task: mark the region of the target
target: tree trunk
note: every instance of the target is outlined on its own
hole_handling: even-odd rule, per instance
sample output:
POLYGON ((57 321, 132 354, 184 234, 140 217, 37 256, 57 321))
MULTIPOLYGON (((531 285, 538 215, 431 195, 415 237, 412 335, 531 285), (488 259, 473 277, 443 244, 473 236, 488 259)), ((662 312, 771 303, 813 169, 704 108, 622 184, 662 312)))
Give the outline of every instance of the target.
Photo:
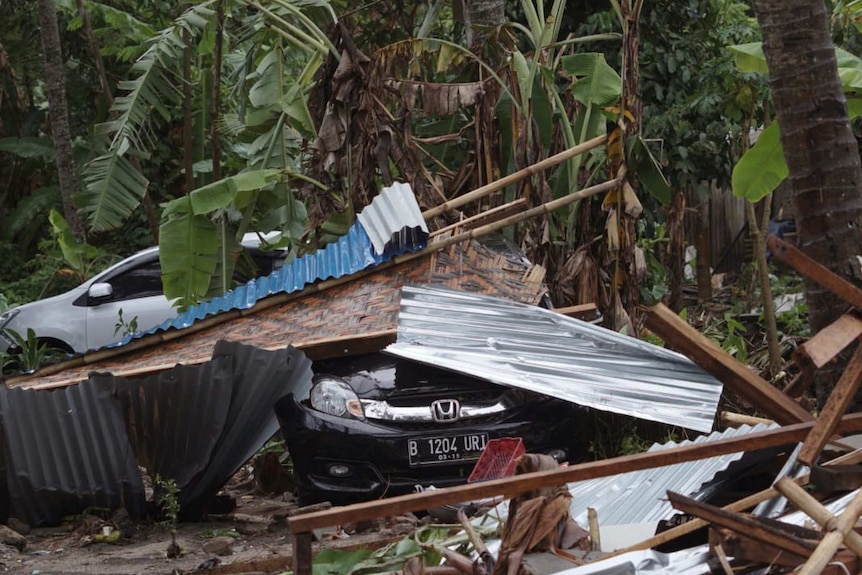
MULTIPOLYGON (((829 29, 828 13, 823 1, 799 0, 756 0, 755 5, 763 36, 765 53, 770 71, 770 83, 797 212, 797 225, 800 250, 843 276, 861 279, 856 258, 862 251, 862 169, 858 147, 848 119, 846 101, 841 85, 829 29)), ((847 304, 812 281, 805 285, 811 328, 815 332, 832 322, 847 308, 847 304)))
MULTIPOLYGON (((829 17, 823 0, 755 0, 754 5, 762 31, 764 51, 769 68, 769 78, 796 208, 799 247, 804 253, 846 278, 862 280, 862 272, 859 268, 859 255, 862 251, 862 171, 858 146, 848 119, 846 101, 839 76, 829 28, 829 17)), ((811 330, 816 332, 838 318, 849 306, 833 294, 811 281, 805 283, 811 330)))
POLYGON ((454 0, 458 2, 463 2, 463 11, 467 46, 475 53, 484 53, 483 46, 488 33, 482 29, 501 25, 506 22, 505 9, 505 0, 454 0))
POLYGON ((46 86, 49 105, 49 116, 65 220, 79 239, 84 238, 84 227, 73 202, 73 196, 77 190, 76 165, 72 147, 71 131, 68 116, 65 89, 64 68, 56 9, 55 0, 38 0, 38 10, 43 50, 46 86))
POLYGON ((217 8, 215 45, 213 57, 213 79, 210 115, 210 134, 213 166, 212 171, 213 181, 219 181, 221 177, 221 160, 220 143, 218 130, 221 101, 220 95, 221 83, 222 53, 224 37, 225 6, 223 1, 218 1, 217 8))

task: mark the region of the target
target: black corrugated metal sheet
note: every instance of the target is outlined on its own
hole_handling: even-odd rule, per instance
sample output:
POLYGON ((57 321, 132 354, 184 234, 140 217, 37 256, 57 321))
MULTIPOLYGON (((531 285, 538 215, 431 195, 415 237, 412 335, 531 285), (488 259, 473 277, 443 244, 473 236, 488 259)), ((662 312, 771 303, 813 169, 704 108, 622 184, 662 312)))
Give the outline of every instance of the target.
POLYGON ((138 381, 98 372, 82 383, 56 390, 0 389, 0 427, 2 431, 3 515, 16 517, 31 525, 58 524, 64 515, 78 514, 89 507, 116 509, 124 506, 133 518, 146 516, 146 499, 139 465, 152 475, 176 480, 184 518, 194 518, 240 467, 254 455, 279 428, 273 405, 298 385, 308 385, 312 376, 310 359, 293 347, 269 352, 246 344, 218 341, 211 361, 196 366, 182 366, 138 381))
POLYGON ((6 467, 6 477, 9 500, 7 514, 33 525, 57 524, 66 515, 79 513, 88 507, 115 509, 125 506, 131 517, 143 517, 146 512, 145 494, 139 470, 125 429, 121 407, 110 387, 99 381, 86 381, 79 385, 51 391, 33 391, 0 387, 0 420, 2 424, 2 450, 6 467))

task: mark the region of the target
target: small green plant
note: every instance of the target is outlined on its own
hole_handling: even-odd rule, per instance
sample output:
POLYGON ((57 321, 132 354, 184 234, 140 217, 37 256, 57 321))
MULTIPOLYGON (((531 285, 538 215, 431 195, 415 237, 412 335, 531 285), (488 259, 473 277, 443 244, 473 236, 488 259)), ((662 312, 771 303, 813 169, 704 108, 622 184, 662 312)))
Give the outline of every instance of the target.
POLYGON ((7 367, 11 367, 16 371, 26 373, 34 371, 47 359, 54 354, 44 342, 40 342, 37 338, 35 332, 32 328, 28 328, 26 339, 13 329, 6 330, 14 341, 14 346, 0 356, 0 363, 5 373, 7 367))
POLYGON ((131 320, 127 322, 124 320, 122 307, 118 313, 118 320, 115 325, 114 336, 120 335, 122 338, 133 334, 138 331, 138 327, 137 316, 134 316, 131 320))
POLYGON ((174 558, 179 557, 181 551, 179 546, 176 541, 177 526, 179 518, 180 506, 178 497, 179 489, 174 479, 165 479, 156 475, 155 482, 158 495, 157 500, 163 518, 159 524, 169 530, 171 537, 171 543, 166 552, 168 558, 174 558))

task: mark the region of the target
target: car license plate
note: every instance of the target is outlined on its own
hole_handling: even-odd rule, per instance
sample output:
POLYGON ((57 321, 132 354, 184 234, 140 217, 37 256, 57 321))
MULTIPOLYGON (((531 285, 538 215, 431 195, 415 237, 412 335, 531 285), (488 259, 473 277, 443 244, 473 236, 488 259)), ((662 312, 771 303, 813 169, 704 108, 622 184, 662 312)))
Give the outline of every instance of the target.
POLYGON ((408 440, 409 466, 415 466, 475 460, 479 458, 488 441, 488 433, 475 433, 450 436, 432 437, 408 440))

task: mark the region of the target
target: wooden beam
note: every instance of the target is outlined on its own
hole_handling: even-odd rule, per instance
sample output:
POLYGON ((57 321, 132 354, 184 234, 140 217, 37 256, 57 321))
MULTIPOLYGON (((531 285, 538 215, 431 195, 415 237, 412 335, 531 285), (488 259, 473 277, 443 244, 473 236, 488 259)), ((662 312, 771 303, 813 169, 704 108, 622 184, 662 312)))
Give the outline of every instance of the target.
MULTIPOLYGON (((708 458, 733 453, 792 444, 801 441, 812 427, 813 421, 771 429, 755 433, 704 443, 691 444, 655 451, 578 464, 549 471, 545 471, 427 491, 350 505, 288 518, 291 532, 297 533, 334 525, 394 515, 501 495, 510 498, 530 490, 612 475, 708 458)), ((862 430, 862 412, 843 417, 836 431, 846 433, 862 430)))
MULTIPOLYGON (((607 558, 633 551, 647 549, 663 544, 693 532, 702 527, 706 526, 708 522, 695 518, 626 548, 616 550, 602 557, 607 558)), ((739 512, 748 510, 763 502, 781 495, 773 486, 727 505, 722 508, 726 511, 739 512)), ((862 461, 862 449, 841 456, 827 462, 824 467, 812 469, 812 481, 818 484, 813 478, 815 472, 820 469, 830 469, 836 466, 848 466, 862 461)), ((810 477, 806 475, 795 480, 799 485, 805 485, 810 477)), ((858 481, 853 489, 859 486, 858 481)))
POLYGON ((572 317, 586 321, 597 318, 598 310, 595 303, 585 303, 585 304, 556 308, 553 311, 569 317, 572 317))
POLYGON ((293 572, 298 575, 309 575, 312 571, 312 553, 311 549, 312 541, 312 534, 310 531, 306 532, 297 532, 291 531, 292 544, 293 548, 293 572))
POLYGON ((746 366, 738 361, 663 304, 659 303, 649 309, 645 318, 647 327, 665 341, 671 348, 681 352, 717 378, 730 389, 782 425, 813 420, 813 416, 792 399, 755 374, 746 366))
POLYGON ((862 309, 862 290, 803 253, 791 244, 782 240, 770 234, 767 241, 767 245, 773 255, 791 267, 804 277, 819 284, 858 309, 862 309))
POLYGON ((862 321, 855 312, 848 312, 829 325, 819 331, 793 351, 794 362, 803 369, 815 370, 821 368, 834 358, 851 343, 862 335, 862 321))
POLYGON ((853 491, 862 486, 862 465, 833 465, 830 460, 825 466, 815 465, 811 467, 810 475, 812 483, 817 487, 818 491, 829 493, 843 491, 853 491))
POLYGON ((796 536, 754 517, 728 512, 722 509, 684 496, 680 494, 668 491, 667 495, 674 508, 688 514, 705 520, 711 523, 746 535, 759 541, 779 548, 802 557, 808 557, 816 550, 816 543, 796 536))
POLYGON ((836 385, 831 392, 823 409, 813 427, 806 438, 798 456, 799 460, 810 467, 817 461, 823 448, 829 441, 839 420, 849 408, 862 381, 862 346, 858 346, 836 385))
MULTIPOLYGON (((745 534, 736 532, 726 528, 712 527, 709 533, 710 545, 717 546, 719 543, 726 553, 734 558, 736 562, 762 563, 768 565, 772 565, 788 567, 797 567, 805 563, 806 557, 802 557, 746 536, 745 534)), ((851 552, 845 549, 835 556, 835 562, 829 564, 820 575, 845 575, 858 572, 858 558, 851 552)))

